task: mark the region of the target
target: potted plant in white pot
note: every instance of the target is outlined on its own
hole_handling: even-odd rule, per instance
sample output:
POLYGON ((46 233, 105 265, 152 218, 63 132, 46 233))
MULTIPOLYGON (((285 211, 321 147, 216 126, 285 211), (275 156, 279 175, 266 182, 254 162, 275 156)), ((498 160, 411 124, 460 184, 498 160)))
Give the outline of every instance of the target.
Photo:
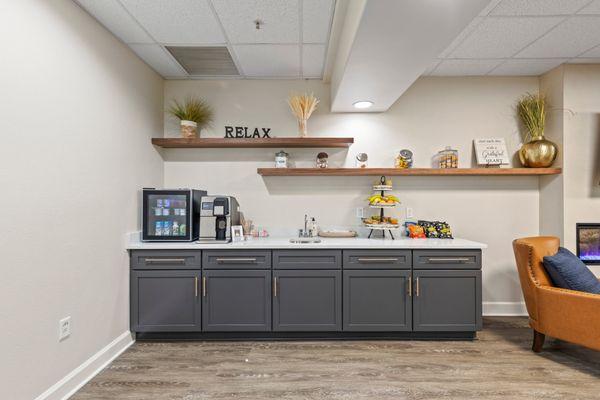
POLYGON ((167 112, 180 120, 181 132, 182 137, 187 138, 197 138, 199 130, 207 126, 212 122, 213 116, 213 112, 210 106, 202 99, 190 96, 182 103, 176 100, 173 101, 167 112))

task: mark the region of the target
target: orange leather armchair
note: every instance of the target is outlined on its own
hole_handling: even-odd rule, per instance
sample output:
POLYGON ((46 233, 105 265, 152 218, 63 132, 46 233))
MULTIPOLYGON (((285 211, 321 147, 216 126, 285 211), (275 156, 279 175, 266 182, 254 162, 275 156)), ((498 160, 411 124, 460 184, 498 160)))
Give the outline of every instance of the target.
POLYGON ((533 237, 514 240, 513 245, 520 281, 529 317, 529 324, 534 329, 533 352, 541 352, 546 335, 600 351, 600 295, 592 294, 554 287, 542 264, 543 257, 554 254, 558 251, 559 239, 555 237, 533 237))

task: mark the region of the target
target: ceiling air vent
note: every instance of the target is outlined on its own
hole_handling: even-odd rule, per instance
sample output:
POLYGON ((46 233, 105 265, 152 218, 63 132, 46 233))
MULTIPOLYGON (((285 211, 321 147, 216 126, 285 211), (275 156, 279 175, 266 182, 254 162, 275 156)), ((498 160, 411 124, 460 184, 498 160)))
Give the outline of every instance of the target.
POLYGON ((189 74, 195 76, 230 76, 239 75, 239 73, 227 48, 228 47, 191 47, 167 46, 166 48, 189 74))

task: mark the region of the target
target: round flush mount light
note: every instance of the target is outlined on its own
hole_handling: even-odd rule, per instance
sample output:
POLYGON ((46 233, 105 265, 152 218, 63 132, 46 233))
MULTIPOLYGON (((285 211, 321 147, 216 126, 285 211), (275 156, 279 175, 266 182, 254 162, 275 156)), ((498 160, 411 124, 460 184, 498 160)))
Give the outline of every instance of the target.
POLYGON ((354 103, 353 104, 354 108, 360 109, 364 109, 369 108, 373 105, 373 102, 369 101, 358 101, 354 103))

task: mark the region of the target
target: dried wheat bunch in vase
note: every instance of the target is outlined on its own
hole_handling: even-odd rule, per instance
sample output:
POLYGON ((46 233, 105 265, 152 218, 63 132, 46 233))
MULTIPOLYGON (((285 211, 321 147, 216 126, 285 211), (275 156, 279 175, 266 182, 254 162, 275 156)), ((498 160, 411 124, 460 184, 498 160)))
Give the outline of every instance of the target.
POLYGON ((299 95, 293 95, 288 98, 288 103, 292 112, 298 121, 299 133, 301 137, 307 137, 307 121, 313 112, 316 108, 319 101, 313 94, 305 94, 299 95))

